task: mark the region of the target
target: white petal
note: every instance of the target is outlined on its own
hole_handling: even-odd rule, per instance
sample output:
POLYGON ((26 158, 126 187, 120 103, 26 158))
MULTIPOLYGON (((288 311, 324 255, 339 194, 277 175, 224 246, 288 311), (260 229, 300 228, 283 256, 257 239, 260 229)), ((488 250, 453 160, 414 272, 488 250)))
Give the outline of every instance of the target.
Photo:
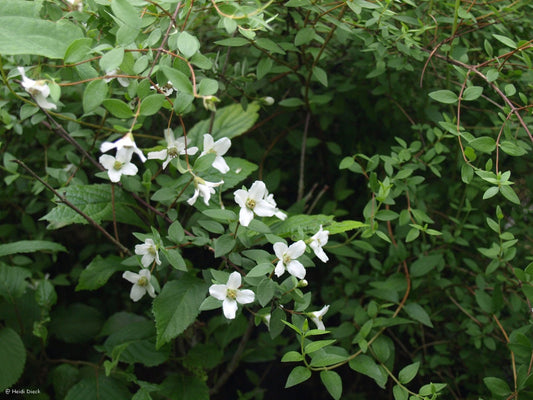
POLYGON ((247 208, 241 208, 239 214, 239 221, 241 225, 247 227, 253 219, 254 215, 253 211, 247 208))
POLYGON ((143 297, 146 292, 146 288, 143 286, 139 286, 141 285, 134 284, 131 289, 130 294, 130 298, 135 302, 139 300, 143 297))
POLYGON ((213 144, 213 148, 215 151, 217 155, 221 156, 225 154, 229 149, 231 146, 231 141, 228 137, 223 137, 217 141, 213 144))
POLYGON ((147 254, 150 246, 145 243, 141 244, 139 244, 135 246, 135 254, 140 255, 142 255, 147 254))
POLYGON ((189 205, 193 205, 196 201, 200 193, 198 189, 196 188, 192 197, 191 198, 187 200, 187 202, 189 205))
POLYGON ((250 188, 248 192, 248 197, 255 200, 257 202, 265 197, 267 191, 265 183, 261 181, 255 181, 250 188))
POLYGON ((113 168, 115 161, 116 161, 114 157, 109 155, 101 155, 99 159, 100 164, 105 168, 108 169, 108 170, 113 168))
POLYGON ((239 288, 241 285, 241 276, 239 272, 235 271, 230 274, 230 275, 226 284, 227 288, 232 289, 234 290, 239 288))
POLYGON ((111 181, 115 183, 120 181, 122 173, 121 171, 116 170, 113 168, 112 168, 108 170, 108 176, 111 181))
POLYGON ((145 253, 147 254, 144 254, 141 260, 141 264, 146 268, 150 267, 150 266, 154 260, 155 257, 151 254, 149 253, 145 253))
POLYGON ((204 203, 207 205, 209 205, 209 201, 211 196, 211 194, 215 193, 214 188, 213 190, 210 186, 202 184, 199 184, 198 187, 200 194, 204 199, 204 203))
POLYGON ((248 192, 245 190, 241 189, 234 191, 234 199, 235 201, 240 207, 245 208, 246 208, 246 203, 248 196, 248 192))
POLYGON ((131 283, 137 283, 140 277, 140 275, 136 273, 134 273, 130 271, 125 271, 122 276, 125 279, 131 283))
POLYGON ((257 200, 253 212, 257 215, 263 217, 269 217, 274 216, 275 212, 276 214, 276 209, 273 205, 268 202, 264 200, 257 200))
POLYGON ((133 176, 137 174, 138 170, 137 166, 135 164, 131 163, 127 163, 123 165, 121 169, 121 173, 125 175, 129 175, 133 176))
POLYGON ((287 267, 286 267, 288 272, 299 279, 304 279, 305 275, 306 275, 306 271, 304 267, 300 262, 296 260, 292 260, 292 261, 288 263, 287 267))
POLYGON ((325 262, 329 261, 329 258, 322 248, 323 247, 316 247, 318 248, 313 248, 313 250, 315 254, 321 261, 325 263, 325 262))
POLYGON ((201 154, 201 155, 205 155, 210 150, 213 148, 214 142, 213 137, 209 134, 204 134, 203 141, 203 151, 201 154))
POLYGON ((299 257, 304 254, 306 248, 306 244, 303 240, 299 240, 291 245, 288 249, 287 252, 291 259, 295 259, 299 257))
POLYGON ((240 290, 237 292, 236 301, 241 304, 247 304, 252 303, 255 299, 255 295, 253 291, 248 289, 243 289, 245 290, 240 290))
POLYGON ((274 215, 278 218, 282 220, 285 220, 287 218, 287 214, 283 212, 278 210, 274 215))
POLYGON ((285 266, 283 262, 283 261, 279 260, 277 264, 275 269, 274 272, 277 277, 280 277, 285 271, 285 266))
POLYGON ((155 298, 156 296, 154 286, 153 288, 152 284, 148 284, 146 288, 147 293, 151 296, 149 297, 155 298))
POLYGON ((274 243, 273 247, 276 257, 280 259, 284 259, 283 258, 288 249, 288 247, 285 243, 281 242, 277 242, 275 243, 274 243))
POLYGON ((232 299, 226 298, 223 301, 223 310, 224 316, 228 319, 234 319, 238 306, 236 301, 232 299))
POLYGON ((116 148, 116 146, 114 143, 110 142, 103 142, 100 147, 100 151, 105 153, 106 152, 114 148, 116 148))
POLYGON ((227 296, 227 286, 222 284, 214 284, 210 286, 209 291, 210 295, 215 298, 219 300, 224 300, 227 296))
POLYGON ((57 107, 55 104, 50 102, 46 100, 45 96, 42 94, 38 94, 34 96, 35 100, 39 106, 43 109, 49 110, 52 109, 56 109, 57 107))
POLYGON ((167 158, 168 154, 167 148, 163 150, 159 151, 149 152, 147 155, 149 160, 150 159, 155 159, 164 160, 167 158))
POLYGON ((315 317, 311 317, 312 321, 316 324, 317 328, 317 329, 324 330, 325 330, 325 326, 323 322, 317 318, 315 317))
POLYGON ((218 170, 222 173, 224 174, 228 172, 230 169, 228 165, 225 160, 221 156, 217 156, 212 164, 213 167, 218 170))

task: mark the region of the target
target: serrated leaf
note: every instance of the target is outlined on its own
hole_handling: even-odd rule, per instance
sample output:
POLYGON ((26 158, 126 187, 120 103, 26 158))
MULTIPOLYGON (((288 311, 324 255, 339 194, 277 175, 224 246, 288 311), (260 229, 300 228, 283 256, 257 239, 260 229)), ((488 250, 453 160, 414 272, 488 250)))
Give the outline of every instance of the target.
POLYGON ((23 372, 26 359, 26 351, 22 340, 16 331, 10 328, 6 327, 0 329, 0 391, 3 392, 17 382, 23 372))
POLYGON ((67 249, 63 246, 57 243, 49 241, 39 240, 23 240, 21 241, 3 244, 0 245, 0 257, 13 254, 24 253, 30 253, 40 251, 56 252, 60 251, 63 252, 67 252, 67 249))
POLYGON ((288 388, 299 384, 307 380, 311 377, 311 371, 308 369, 302 366, 298 366, 294 368, 293 369, 287 379, 285 386, 285 388, 288 388))
POLYGON ((206 284, 200 280, 188 274, 184 274, 177 280, 170 281, 166 283, 161 292, 153 301, 153 312, 156 324, 157 337, 156 348, 160 348, 164 344, 175 338, 183 332, 188 326, 194 322, 200 311, 200 306, 204 300, 207 288, 206 284))
POLYGON ((121 258, 117 256, 111 256, 103 258, 98 254, 80 274, 78 283, 75 289, 76 291, 83 290, 94 290, 99 288, 106 284, 109 278, 117 271, 124 271, 129 268, 121 264, 121 258))
POLYGON ((429 97, 430 97, 436 101, 437 101, 444 104, 453 104, 457 102, 458 98, 458 96, 453 92, 449 90, 438 90, 433 92, 429 93, 429 97))
POLYGON ((333 399, 338 400, 342 397, 342 380, 340 376, 337 372, 330 370, 321 371, 320 376, 322 382, 333 399))

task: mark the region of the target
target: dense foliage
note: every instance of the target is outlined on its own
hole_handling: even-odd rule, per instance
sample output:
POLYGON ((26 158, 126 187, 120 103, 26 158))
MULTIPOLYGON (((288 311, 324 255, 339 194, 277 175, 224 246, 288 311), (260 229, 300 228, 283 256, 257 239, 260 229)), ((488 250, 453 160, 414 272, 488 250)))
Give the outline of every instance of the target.
POLYGON ((263 399, 280 398, 336 399, 533 398, 533 271, 531 214, 533 93, 533 4, 527 0, 460 1, 424 0, 273 1, 167 0, 0 0, 0 120, 0 148, 3 164, 0 237, 0 391, 35 399, 263 399))

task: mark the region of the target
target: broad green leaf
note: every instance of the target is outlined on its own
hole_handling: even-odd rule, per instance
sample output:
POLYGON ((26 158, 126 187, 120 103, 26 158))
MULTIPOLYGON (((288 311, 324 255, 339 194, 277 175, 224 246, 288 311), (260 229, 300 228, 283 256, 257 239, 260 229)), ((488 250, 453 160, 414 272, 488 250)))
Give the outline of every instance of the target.
POLYGON ((475 139, 469 142, 469 145, 478 151, 489 154, 494 151, 496 147, 496 143, 494 139, 488 136, 484 136, 475 139))
POLYGON ((462 165, 461 170, 461 178, 464 183, 468 184, 472 181, 473 175, 473 168, 469 165, 465 163, 465 164, 462 165))
POLYGON ((140 110, 140 115, 149 116, 157 113, 161 108, 165 100, 165 96, 162 94, 153 94, 144 98, 141 103, 140 110))
POLYGON ((384 370, 370 357, 365 355, 360 355, 353 359, 349 361, 349 366, 355 371, 361 373, 368 376, 373 379, 380 387, 384 389, 387 381, 388 376, 384 370))
POLYGON ((324 69, 315 66, 312 71, 312 74, 324 87, 328 87, 328 79, 326 71, 324 69))
POLYGON ((522 146, 523 142, 517 141, 504 140, 500 142, 500 147, 503 152, 512 156, 521 156, 525 154, 527 154, 527 150, 522 146))
POLYGON ((121 100, 117 99, 105 99, 102 103, 105 108, 114 116, 118 118, 130 118, 134 116, 133 112, 127 103, 121 100))
POLYGON ((93 307, 79 303, 74 303, 69 305, 55 308, 51 315, 52 320, 49 326, 50 335, 51 333, 64 342, 71 343, 80 343, 90 341, 97 335, 101 328, 103 323, 103 317, 100 311, 93 307))
MULTIPOLYGON (((74 205, 96 222, 109 221, 113 221, 113 206, 111 190, 111 186, 107 184, 95 184, 93 185, 75 185, 66 187, 61 189, 61 193, 74 205)), ((63 203, 59 203, 51 211, 41 218, 49 222, 48 228, 52 229, 57 229, 75 223, 88 224, 87 220, 63 203)), ((130 206, 134 206, 135 202, 119 187, 115 187, 114 192, 115 217, 118 222, 128 223, 137 226, 144 227, 145 225, 135 213, 131 210, 130 206)))
POLYGON ((219 88, 219 86, 218 81, 208 78, 203 78, 200 82, 198 86, 198 93, 200 96, 204 96, 215 95, 219 88))
POLYGON ((83 60, 87 58, 91 51, 91 47, 92 39, 88 38, 81 38, 73 41, 67 49, 66 49, 64 57, 65 63, 75 63, 83 60))
POLYGON ((320 372, 320 377, 322 382, 326 388, 333 399, 338 400, 342 397, 342 380, 340 376, 337 372, 330 370, 325 370, 320 372))
POLYGON ((122 259, 117 256, 111 256, 103 258, 98 254, 80 274, 78 284, 75 289, 76 291, 85 290, 95 290, 105 285, 109 279, 115 272, 128 270, 129 268, 121 264, 122 259))
POLYGON ((515 41, 510 38, 509 37, 497 34, 493 34, 492 36, 500 42, 505 45, 513 49, 517 49, 517 45, 515 41))
POLYGON ((237 215, 232 210, 222 209, 207 209, 201 212, 207 216, 220 222, 227 223, 231 221, 235 221, 237 219, 237 215))
POLYGON ((409 394, 406 389, 398 385, 396 385, 393 387, 393 391, 394 399, 397 400, 408 400, 409 396, 409 394))
POLYGON ((499 378, 495 377, 485 377, 483 380, 488 389, 496 396, 500 397, 504 397, 508 396, 511 392, 509 385, 503 380, 499 378))
MULTIPOLYGON (((217 109, 211 133, 215 140, 225 137, 231 139, 244 133, 253 126, 259 116, 258 112, 260 108, 257 103, 250 103, 245 111, 240 104, 235 104, 217 109)), ((199 144, 203 142, 203 134, 209 131, 209 127, 211 122, 210 118, 194 124, 189 132, 188 136, 191 140, 199 144)))
POLYGON ((126 0, 112 0, 111 4, 111 8, 115 16, 124 24, 132 28, 140 28, 142 24, 142 20, 139 16, 138 10, 132 5, 130 1, 126 0))
POLYGON ((30 283, 26 280, 32 276, 30 271, 24 268, 0 264, 0 297, 4 297, 8 302, 13 303, 15 299, 23 295, 30 283))
MULTIPOLYGON (((81 29, 69 21, 63 19, 57 22, 47 21, 22 15, 5 15, 2 10, 2 15, 0 15, 0 52, 3 56, 27 54, 42 56, 53 59, 60 59, 64 57, 67 50, 72 42, 83 37, 81 29)), ((4 1, 1 7, 4 7, 4 1)), ((19 4, 24 2, 18 1, 19 4)))
POLYGON ((458 96, 453 92, 449 90, 439 90, 429 93, 429 97, 430 97, 436 101, 446 104, 453 104, 457 102, 458 98, 458 96))
POLYGON ((214 240, 215 257, 219 257, 227 254, 232 251, 235 246, 236 241, 232 234, 226 234, 221 236, 214 240))
POLYGON ((334 221, 323 228, 329 232, 330 236, 331 235, 348 231, 355 229, 361 228, 367 226, 367 225, 359 221, 351 220, 345 220, 340 222, 334 221))
POLYGON ((189 59, 198 51, 200 47, 200 43, 197 38, 190 34, 185 31, 179 34, 177 42, 178 48, 185 58, 189 59))
POLYGON ((103 372, 99 374, 95 374, 91 377, 85 377, 71 388, 68 392, 64 400, 92 400, 96 399, 103 400, 131 400, 132 396, 123 382, 111 377, 107 377, 103 372))
POLYGON ((336 340, 332 339, 334 340, 320 340, 312 342, 311 342, 305 346, 304 353, 309 354, 319 350, 334 343, 336 340))
POLYGON ((216 41, 214 43, 220 46, 233 47, 238 47, 250 44, 250 41, 246 39, 239 37, 235 37, 233 38, 224 39, 216 41))
POLYGON ((429 316, 423 307, 416 303, 409 303, 404 306, 404 309, 409 316, 415 320, 427 326, 432 328, 433 326, 429 316))
POLYGON ((300 46, 308 43, 312 41, 315 35, 315 30, 311 27, 307 27, 300 29, 295 36, 294 41, 294 45, 296 46, 300 46))
POLYGON ((477 86, 472 86, 467 88, 466 88, 463 93, 463 100, 466 101, 471 101, 475 100, 479 98, 483 92, 483 87, 477 86))
POLYGON ((493 186, 493 187, 488 188, 484 193, 482 197, 484 199, 488 199, 493 197, 499 192, 499 188, 497 186, 493 186))
POLYGON ((180 335, 188 326, 194 322, 200 311, 199 309, 205 297, 207 288, 204 282, 188 274, 184 274, 177 280, 169 281, 163 288, 161 292, 153 301, 153 313, 155 318, 157 334, 157 342, 156 347, 158 348, 180 335))
POLYGON ((162 253, 163 253, 170 264, 173 268, 186 272, 187 271, 187 267, 185 261, 182 256, 179 250, 175 249, 162 249, 162 253))
POLYGON ((258 63, 257 66, 256 71, 257 79, 259 80, 263 78, 264 76, 270 72, 273 66, 273 63, 272 59, 268 58, 261 58, 258 63))
POLYGON ((264 307, 269 303, 276 292, 278 286, 273 280, 265 277, 259 284, 255 292, 257 297, 258 302, 264 307))
POLYGON ((169 399, 176 400, 210 400, 209 389, 204 379, 195 375, 171 374, 159 385, 158 393, 169 399))
POLYGON ((499 189, 501 194, 508 200, 515 204, 520 204, 520 200, 518 196, 513 189, 509 186, 501 186, 499 189))
POLYGON ((298 362, 303 360, 304 358, 301 353, 294 351, 290 351, 286 353, 285 353, 281 360, 281 362, 298 362))
POLYGON ((111 72, 116 69, 121 65, 124 58, 124 48, 119 47, 113 49, 106 53, 102 56, 99 62, 101 70, 107 73, 111 72))
POLYGON ((0 245, 0 257, 13 254, 24 253, 30 253, 40 251, 56 252, 60 251, 63 252, 67 252, 65 247, 57 243, 49 241, 39 240, 21 240, 23 241, 14 242, 0 245))
POLYGON ((0 329, 0 390, 2 393, 16 383, 20 377, 23 371, 26 359, 26 350, 19 334, 12 329, 7 327, 0 329))
POLYGON ((279 102, 279 105, 285 107, 296 107, 304 105, 305 103, 302 99, 293 97, 291 98, 287 98, 279 102))
POLYGON ((420 366, 420 362, 415 362, 401 369, 398 375, 399 382, 405 385, 406 384, 413 380, 417 374, 420 366))
MULTIPOLYGON (((333 220, 333 216, 328 216, 320 214, 316 215, 305 215, 301 214, 301 215, 292 216, 273 227, 273 233, 281 237, 287 237, 300 230, 312 235, 318 231, 321 225, 323 225, 325 230, 329 230, 329 222, 333 220)), ((333 232, 335 228, 335 225, 333 225, 333 232)), ((332 224, 336 224, 333 221, 332 224)))
POLYGON ((193 88, 189 78, 182 72, 176 69, 164 65, 160 66, 167 77, 171 82, 174 88, 186 94, 193 94, 193 88))
POLYGON ((302 366, 296 366, 291 372, 288 377, 284 388, 288 388, 299 384, 307 380, 311 377, 311 371, 308 369, 302 366))
POLYGON ((263 276, 272 272, 275 266, 271 263, 262 263, 257 265, 245 275, 248 277, 256 277, 263 276))
POLYGON ((92 111, 102 104, 107 95, 108 88, 107 83, 102 79, 91 81, 86 87, 83 96, 82 102, 84 113, 88 113, 92 111))

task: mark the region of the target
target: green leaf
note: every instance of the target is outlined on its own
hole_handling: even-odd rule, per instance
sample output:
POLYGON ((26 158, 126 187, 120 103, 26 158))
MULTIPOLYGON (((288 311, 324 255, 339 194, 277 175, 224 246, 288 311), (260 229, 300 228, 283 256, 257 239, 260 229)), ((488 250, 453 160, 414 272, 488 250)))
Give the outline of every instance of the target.
POLYGON ((307 354, 310 354, 323 348, 324 347, 328 346, 336 341, 337 340, 319 340, 317 341, 311 342, 305 346, 304 352, 307 354))
POLYGON ((182 72, 176 69, 163 65, 161 68, 166 76, 171 82, 174 88, 186 94, 193 95, 193 88, 191 83, 188 77, 182 72))
POLYGON ((215 257, 219 257, 227 254, 232 251, 236 243, 236 241, 232 234, 225 234, 214 240, 215 257))
POLYGON ((465 163, 465 164, 462 165, 461 170, 461 178, 464 183, 468 184, 472 181, 473 177, 473 168, 469 165, 465 163))
POLYGON ((363 374, 368 376, 373 379, 380 387, 384 389, 387 381, 388 376, 384 370, 370 357, 365 355, 360 355, 353 359, 349 361, 349 367, 356 371, 363 374))
POLYGON ((493 37, 503 44, 513 49, 517 49, 517 45, 515 41, 508 37, 501 35, 496 34, 492 34, 493 37))
POLYGON ((115 16, 124 24, 132 28, 140 28, 142 24, 142 21, 136 8, 127 0, 113 0, 111 3, 111 8, 115 16))
POLYGON ((328 87, 328 80, 326 71, 324 69, 315 66, 312 71, 312 73, 313 77, 317 79, 324 87, 328 87))
POLYGON ((75 63, 83 60, 87 58, 88 54, 91 54, 91 49, 92 39, 88 38, 81 38, 73 41, 66 50, 64 57, 65 63, 75 63))
POLYGON ((380 210, 376 213, 375 218, 382 221, 390 221, 398 218, 399 214, 391 210, 380 210))
POLYGON ((67 252, 65 247, 57 243, 49 241, 39 240, 21 240, 23 241, 14 242, 0 245, 0 257, 13 254, 24 253, 30 253, 40 251, 56 252, 60 251, 63 252, 67 252))
POLYGON ((17 382, 23 372, 26 359, 26 351, 23 343, 19 335, 11 328, 3 327, 5 328, 0 329, 0 391, 3 392, 17 382))
MULTIPOLYGON (((61 189, 61 194, 67 198, 70 202, 91 218, 98 223, 102 221, 113 221, 113 206, 111 188, 110 184, 95 184, 93 185, 72 185, 61 189)), ((115 217, 118 222, 126 223, 142 227, 146 226, 134 212, 129 207, 137 204, 121 189, 115 186, 114 193, 115 217)), ((49 229, 57 229, 67 225, 76 223, 87 224, 87 220, 63 203, 59 203, 51 211, 40 219, 51 222, 48 226, 49 229)))
POLYGON ((273 271, 274 267, 272 263, 262 263, 257 265, 245 275, 248 277, 255 277, 264 276, 265 274, 269 274, 273 271))
POLYGON ((258 63, 257 66, 256 71, 257 79, 259 80, 263 78, 264 76, 270 72, 273 66, 273 60, 269 58, 261 58, 258 63))
POLYGON ((419 304, 415 303, 409 303, 404 306, 404 309, 409 316, 415 320, 427 326, 432 328, 433 326, 429 316, 425 310, 419 304))
POLYGON ((183 332, 188 326, 194 322, 200 310, 199 309, 205 297, 206 291, 206 284, 200 280, 188 274, 184 274, 177 280, 169 281, 163 288, 161 292, 153 301, 153 313, 155 318, 157 334, 157 338, 156 347, 159 348, 164 344, 175 338, 183 332))
POLYGON ((330 370, 325 370, 320 372, 320 377, 322 382, 328 391, 331 396, 336 400, 340 399, 342 395, 342 380, 340 376, 337 372, 330 370))
POLYGON ((29 283, 27 279, 32 276, 30 271, 21 267, 9 266, 0 263, 0 297, 4 297, 8 302, 13 303, 15 299, 23 295, 28 287, 29 283))
POLYGON ((219 88, 219 86, 218 81, 208 78, 203 78, 200 82, 197 89, 198 89, 198 93, 200 96, 204 96, 215 95, 219 88))
MULTIPOLYGON (((244 133, 253 126, 259 116, 258 112, 261 107, 256 103, 250 103, 245 111, 240 104, 235 104, 217 109, 214 120, 211 133, 215 140, 225 137, 231 139, 244 133)), ((188 137, 197 143, 203 142, 203 136, 209 129, 211 119, 209 118, 194 125, 189 132, 188 137)))
POLYGON ((187 59, 191 58, 200 48, 200 43, 197 38, 190 34, 185 31, 180 33, 178 37, 177 44, 179 50, 183 55, 187 59))
POLYGON ((84 378, 72 387, 67 394, 64 400, 92 400, 96 399, 105 400, 131 400, 132 396, 123 383, 115 378, 109 377, 102 373, 98 374, 93 374, 93 376, 84 378))
POLYGON ((433 92, 429 93, 429 97, 430 97, 436 101, 446 104, 454 104, 458 101, 458 96, 453 92, 449 90, 438 90, 433 92))
POLYGON ((284 388, 288 388, 299 384, 307 380, 311 377, 312 374, 310 370, 302 366, 296 366, 291 372, 288 377, 284 388))
POLYGON ((153 94, 144 98, 141 103, 140 110, 140 115, 148 116, 155 114, 159 111, 163 104, 165 100, 165 96, 162 94, 153 94))
POLYGON ((305 103, 302 99, 293 97, 291 98, 287 98, 279 102, 279 105, 285 107, 296 107, 304 105, 305 103))
POLYGON ((250 44, 250 41, 246 39, 239 37, 235 37, 233 38, 224 39, 216 41, 214 43, 220 46, 233 47, 238 47, 250 44))
POLYGON ((265 38, 260 38, 255 41, 255 44, 259 47, 264 49, 274 54, 285 54, 285 51, 277 44, 273 41, 269 39, 265 38))
POLYGON ((508 396, 511 392, 509 385, 503 380, 499 378, 495 377, 485 377, 483 380, 488 389, 492 392, 493 395, 500 397, 504 397, 508 396))
POLYGON ((79 279, 78 284, 75 289, 76 291, 85 290, 95 290, 105 285, 109 279, 115 272, 128 270, 128 267, 121 265, 121 258, 117 256, 111 256, 103 258, 98 254, 81 273, 79 279))
POLYGON ((409 394, 406 389, 398 385, 396 385, 393 387, 393 391, 394 399, 397 400, 408 400, 409 396, 409 394))
POLYGON ((269 279, 265 277, 258 285, 256 291, 257 299, 261 305, 261 306, 265 307, 271 300, 276 292, 277 287, 276 283, 269 279))
POLYGON ((495 186, 487 189, 484 193, 482 198, 484 199, 488 199, 493 197, 499 192, 499 188, 496 186, 495 186))
POLYGON ((496 146, 496 141, 492 138, 487 136, 483 136, 475 139, 469 142, 470 143, 468 144, 476 150, 485 153, 490 153, 495 150, 496 146))
MULTIPOLYGON (((81 29, 69 21, 62 19, 57 22, 52 22, 30 17, 24 14, 14 15, 6 15, 2 10, 2 15, 0 15, 0 52, 3 56, 12 55, 30 54, 42 56, 53 59, 59 59, 63 58, 72 42, 83 37, 81 29)), ((12 2, 17 7, 21 7, 24 2, 12 2)), ((19 11, 24 12, 23 7, 19 11)), ((4 7, 5 1, 1 6, 4 7)))
POLYGON ((185 261, 182 256, 179 250, 175 249, 162 249, 162 252, 165 256, 172 267, 178 270, 184 271, 185 272, 187 271, 187 267, 185 261))
POLYGON ((103 79, 95 80, 89 83, 85 89, 83 96, 82 102, 84 113, 88 113, 92 111, 98 107, 104 100, 106 98, 108 89, 107 84, 103 79))
POLYGON ((103 318, 101 312, 97 309, 81 303, 73 303, 67 307, 63 306, 55 308, 51 315, 52 320, 49 327, 50 333, 54 335, 61 340, 68 343, 80 343, 90 341, 97 335, 101 328, 103 323, 103 318))
POLYGON ((368 226, 360 221, 350 220, 345 220, 340 222, 334 221, 328 225, 323 229, 329 231, 330 236, 331 235, 365 227, 368 226))
POLYGON ((463 93, 463 100, 466 101, 472 101, 477 99, 482 95, 483 91, 483 87, 477 86, 472 86, 467 88, 466 88, 463 93))
POLYGON ((501 194, 508 200, 515 204, 520 204, 520 200, 516 193, 514 191, 510 186, 501 186, 499 189, 501 194))
POLYGON ((294 45, 296 46, 300 46, 308 43, 312 41, 315 35, 315 30, 311 27, 305 27, 301 29, 300 29, 295 36, 294 41, 294 45))
POLYGON ((126 102, 118 99, 105 99, 102 103, 105 108, 114 116, 118 118, 129 118, 134 116, 133 112, 126 102))
POLYGON ((405 385, 406 384, 413 380, 417 374, 420 366, 420 362, 415 362, 401 369, 398 375, 399 382, 405 385))
POLYGON ((503 152, 512 156, 521 156, 525 154, 527 154, 527 150, 522 146, 520 145, 524 143, 519 141, 517 142, 508 140, 504 140, 500 143, 500 147, 503 152))
POLYGON ((124 58, 124 48, 120 47, 111 50, 103 55, 99 62, 101 70, 107 73, 111 72, 116 69, 121 65, 124 58))
POLYGON ((286 353, 285 353, 281 360, 281 362, 298 362, 304 360, 304 358, 301 353, 294 351, 290 351, 286 353))

